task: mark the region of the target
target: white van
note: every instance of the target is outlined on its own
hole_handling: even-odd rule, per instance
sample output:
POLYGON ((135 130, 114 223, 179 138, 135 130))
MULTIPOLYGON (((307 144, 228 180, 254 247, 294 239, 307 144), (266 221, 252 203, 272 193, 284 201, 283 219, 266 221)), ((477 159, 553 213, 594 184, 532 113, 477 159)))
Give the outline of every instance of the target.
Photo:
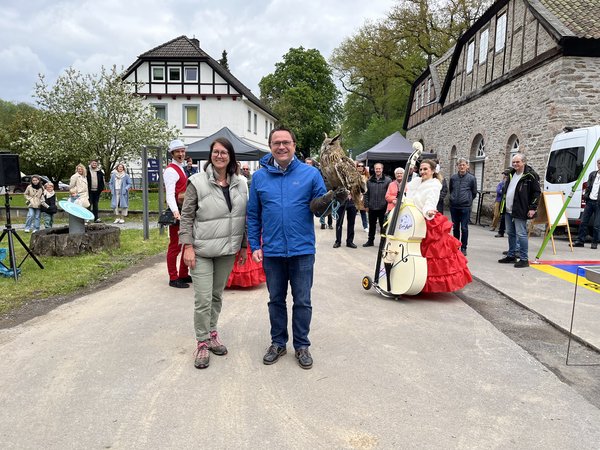
MULTIPOLYGON (((544 191, 563 191, 566 200, 582 171, 585 164, 589 158, 600 136, 600 126, 573 129, 567 128, 554 138, 549 154, 544 183, 544 191)), ((571 225, 579 225, 585 204, 582 198, 582 193, 586 190, 589 173, 597 169, 596 160, 600 158, 600 151, 599 149, 594 158, 590 163, 566 210, 567 217, 571 225)))

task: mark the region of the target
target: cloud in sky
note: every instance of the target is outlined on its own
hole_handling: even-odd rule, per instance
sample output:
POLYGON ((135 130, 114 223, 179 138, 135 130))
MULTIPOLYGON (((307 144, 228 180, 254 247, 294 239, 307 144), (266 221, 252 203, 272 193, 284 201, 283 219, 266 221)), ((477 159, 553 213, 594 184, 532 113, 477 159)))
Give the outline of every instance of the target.
POLYGON ((258 96, 258 83, 262 77, 274 71, 275 65, 289 49, 294 47, 315 48, 327 59, 335 48, 369 20, 381 20, 396 2, 392 0, 305 0, 301 1, 293 0, 174 0, 170 1, 112 0, 95 1, 85 0, 31 0, 15 2, 4 2, 0 7, 0 100, 33 102, 32 96, 39 73, 43 73, 50 84, 70 65, 85 73, 99 73, 101 66, 127 68, 141 54, 178 36, 185 35, 199 39, 201 48, 214 58, 219 59, 223 50, 227 50, 230 68, 233 74, 258 96))

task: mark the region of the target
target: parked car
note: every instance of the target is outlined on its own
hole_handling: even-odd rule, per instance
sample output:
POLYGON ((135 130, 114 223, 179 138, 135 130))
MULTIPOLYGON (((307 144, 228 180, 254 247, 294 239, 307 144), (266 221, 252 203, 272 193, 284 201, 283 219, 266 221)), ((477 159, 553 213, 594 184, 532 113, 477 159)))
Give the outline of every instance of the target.
MULTIPOLYGON (((15 193, 23 193, 27 187, 31 182, 32 175, 26 175, 21 177, 21 182, 18 184, 13 186, 12 188, 12 192, 15 193)), ((43 185, 50 180, 47 177, 43 176, 39 176, 43 185)))
POLYGON ((544 184, 544 191, 564 192, 565 201, 572 191, 577 180, 582 177, 579 186, 574 192, 566 210, 566 214, 570 225, 574 226, 580 224, 585 204, 582 194, 586 190, 589 173, 598 169, 595 161, 600 155, 596 155, 594 160, 590 161, 584 173, 582 175, 586 163, 590 159, 596 144, 600 138, 600 125, 581 128, 568 128, 555 137, 549 153, 544 184))

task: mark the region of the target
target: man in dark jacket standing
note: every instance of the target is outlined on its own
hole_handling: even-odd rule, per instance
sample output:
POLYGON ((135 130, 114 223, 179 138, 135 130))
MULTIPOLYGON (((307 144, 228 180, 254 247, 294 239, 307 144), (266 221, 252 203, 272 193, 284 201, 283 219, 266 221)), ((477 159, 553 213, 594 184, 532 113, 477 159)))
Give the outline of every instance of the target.
POLYGON ((374 246, 374 241, 377 223, 379 221, 380 230, 383 231, 383 227, 387 206, 387 201, 385 197, 389 185, 392 181, 391 178, 383 174, 383 164, 377 162, 374 166, 375 173, 367 182, 367 191, 364 195, 364 205, 368 213, 369 225, 368 240, 362 247, 374 246))
MULTIPOLYGON (((596 250, 600 239, 600 213, 599 209, 600 179, 600 172, 597 170, 590 173, 585 191, 583 197, 586 202, 580 226, 579 227, 578 237, 574 245, 576 247, 584 247, 585 237, 586 239, 588 224, 593 214, 594 216, 593 231, 591 248, 596 250)), ((600 158, 597 161, 597 167, 600 168, 600 158)))
POLYGON ((533 218, 536 212, 541 192, 538 174, 526 163, 524 154, 516 153, 512 160, 512 168, 504 187, 501 211, 505 211, 505 222, 508 235, 509 248, 507 256, 497 261, 501 263, 513 263, 515 268, 529 267, 528 256, 528 243, 527 220, 533 218), (516 257, 517 241, 519 245, 519 262, 516 257))
POLYGON ((473 200, 477 194, 477 184, 475 176, 468 172, 469 163, 465 158, 460 158, 457 163, 458 173, 451 176, 449 189, 450 197, 450 211, 453 224, 453 236, 461 241, 461 251, 465 256, 467 255, 468 233, 468 228, 473 200))
POLYGON ((105 187, 104 174, 102 170, 101 171, 97 160, 91 160, 89 166, 87 173, 88 192, 91 209, 94 215, 95 222, 97 223, 101 222, 98 212, 98 207, 101 194, 105 187))

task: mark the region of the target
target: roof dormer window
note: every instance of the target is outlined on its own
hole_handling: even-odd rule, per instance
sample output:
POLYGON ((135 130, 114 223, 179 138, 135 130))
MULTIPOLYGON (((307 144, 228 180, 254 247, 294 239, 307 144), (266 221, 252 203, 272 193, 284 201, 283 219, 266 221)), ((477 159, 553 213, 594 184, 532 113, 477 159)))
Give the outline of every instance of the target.
POLYGON ((164 67, 152 67, 152 81, 157 82, 164 82, 165 80, 165 76, 164 67))
POLYGON ((503 49, 505 44, 506 36, 506 21, 507 17, 506 13, 504 13, 498 17, 496 26, 495 47, 495 51, 497 52, 503 49))
POLYGON ((196 67, 185 67, 184 70, 185 81, 188 82, 197 82, 198 80, 198 68, 196 67))
POLYGON ((181 68, 179 67, 169 67, 168 70, 168 81, 171 82, 176 82, 181 81, 181 68))
POLYGON ((467 54, 467 58, 466 69, 467 73, 468 73, 472 72, 473 68, 474 60, 474 53, 475 43, 476 42, 472 41, 468 43, 467 54))

